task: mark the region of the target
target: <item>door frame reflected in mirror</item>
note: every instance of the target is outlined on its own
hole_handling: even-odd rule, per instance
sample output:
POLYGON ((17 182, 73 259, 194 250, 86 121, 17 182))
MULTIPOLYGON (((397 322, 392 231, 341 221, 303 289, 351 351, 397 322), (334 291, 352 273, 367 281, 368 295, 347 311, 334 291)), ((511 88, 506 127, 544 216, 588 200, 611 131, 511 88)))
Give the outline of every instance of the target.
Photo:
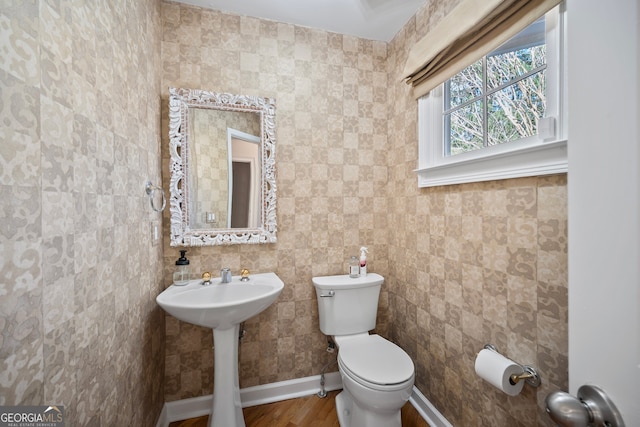
POLYGON ((260 219, 256 207, 260 207, 260 194, 258 191, 261 179, 259 175, 260 169, 258 163, 260 155, 261 140, 259 136, 250 134, 233 128, 227 128, 228 161, 229 178, 228 179, 228 200, 227 227, 232 228, 240 228, 233 225, 234 221, 240 218, 240 216, 233 207, 237 202, 236 198, 238 191, 235 180, 236 170, 233 163, 244 163, 249 164, 249 178, 248 205, 246 212, 242 212, 248 228, 253 228, 258 226, 260 219), (257 146, 257 150, 250 148, 253 145, 257 146))

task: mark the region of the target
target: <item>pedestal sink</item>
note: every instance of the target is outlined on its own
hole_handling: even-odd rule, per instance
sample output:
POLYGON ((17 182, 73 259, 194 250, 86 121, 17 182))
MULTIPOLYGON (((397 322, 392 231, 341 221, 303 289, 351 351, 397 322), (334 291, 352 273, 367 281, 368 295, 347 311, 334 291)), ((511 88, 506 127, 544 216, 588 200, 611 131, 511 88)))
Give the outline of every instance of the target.
POLYGON ((241 281, 239 276, 233 276, 231 283, 221 284, 220 279, 212 280, 210 285, 202 285, 202 280, 195 280, 184 286, 170 286, 156 298, 157 303, 168 313, 183 321, 213 329, 213 337, 215 346, 213 407, 209 422, 209 427, 245 427, 241 404, 238 374, 238 340, 240 323, 260 313, 273 303, 284 287, 282 280, 274 273, 253 274, 248 281, 241 281))

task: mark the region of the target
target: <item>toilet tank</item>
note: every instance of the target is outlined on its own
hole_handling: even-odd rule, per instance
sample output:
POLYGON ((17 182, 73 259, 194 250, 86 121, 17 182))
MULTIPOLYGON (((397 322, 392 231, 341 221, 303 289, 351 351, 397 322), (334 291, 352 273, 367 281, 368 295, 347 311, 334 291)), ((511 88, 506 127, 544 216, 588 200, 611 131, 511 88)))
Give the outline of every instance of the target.
POLYGON ((312 281, 316 291, 318 305, 320 329, 326 335, 347 335, 359 333, 365 333, 375 328, 379 295, 384 279, 380 274, 370 273, 363 277, 351 278, 347 275, 326 276, 314 277, 312 281))

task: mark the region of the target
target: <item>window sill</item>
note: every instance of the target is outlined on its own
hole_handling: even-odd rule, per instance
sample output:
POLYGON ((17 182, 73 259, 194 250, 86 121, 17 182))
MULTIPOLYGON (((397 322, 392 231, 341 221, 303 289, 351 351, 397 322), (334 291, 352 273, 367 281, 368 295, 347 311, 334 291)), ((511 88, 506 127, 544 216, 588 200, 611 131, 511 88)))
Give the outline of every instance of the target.
POLYGON ((566 173, 568 168, 567 155, 567 140, 562 140, 544 144, 496 154, 488 156, 453 162, 439 165, 420 168, 414 171, 418 173, 418 188, 477 182, 562 173, 566 173))

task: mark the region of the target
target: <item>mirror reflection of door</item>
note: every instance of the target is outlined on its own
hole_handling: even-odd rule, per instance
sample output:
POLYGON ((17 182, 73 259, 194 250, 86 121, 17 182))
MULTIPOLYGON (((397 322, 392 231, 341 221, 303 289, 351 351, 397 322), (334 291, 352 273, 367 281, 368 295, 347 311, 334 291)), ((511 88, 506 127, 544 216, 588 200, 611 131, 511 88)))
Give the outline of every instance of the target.
POLYGON ((249 228, 249 217, 248 213, 250 204, 251 178, 251 164, 246 162, 236 161, 232 161, 233 178, 231 224, 232 228, 249 228))
POLYGON ((229 166, 230 173, 229 180, 229 195, 228 228, 257 228, 260 223, 260 196, 261 175, 258 170, 260 150, 260 137, 229 128, 228 137, 230 147, 229 166))

